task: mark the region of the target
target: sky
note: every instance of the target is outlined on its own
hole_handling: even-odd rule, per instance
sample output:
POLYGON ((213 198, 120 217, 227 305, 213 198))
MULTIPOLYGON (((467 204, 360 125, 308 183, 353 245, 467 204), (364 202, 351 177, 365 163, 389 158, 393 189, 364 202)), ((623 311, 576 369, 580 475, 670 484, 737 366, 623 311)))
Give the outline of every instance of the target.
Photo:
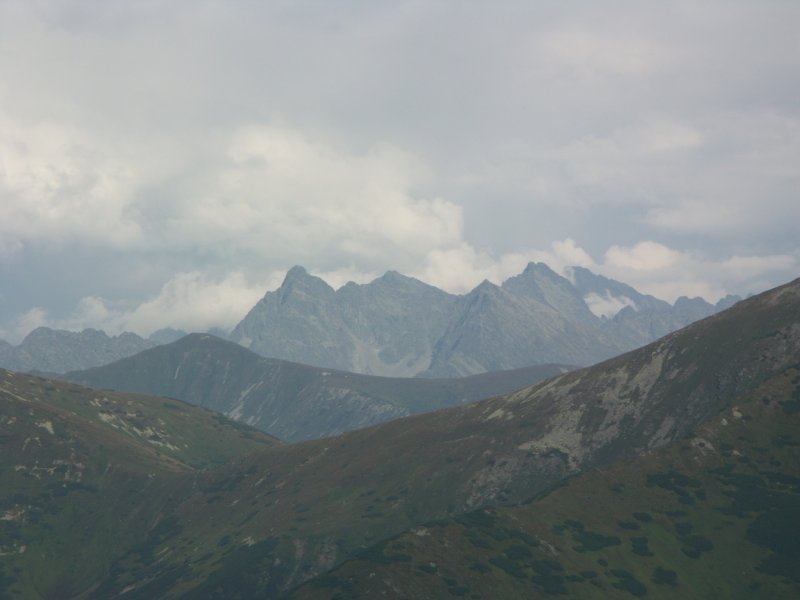
POLYGON ((393 269, 459 294, 488 279, 497 283, 539 260, 558 270, 578 264, 670 301, 684 294, 714 301, 728 293, 749 295, 796 278, 800 268, 800 2, 786 1, 421 1, 0 0, 0 338, 15 343, 36 326, 148 333, 166 326, 194 330, 231 327, 297 263, 337 287, 349 280, 364 282, 393 269))

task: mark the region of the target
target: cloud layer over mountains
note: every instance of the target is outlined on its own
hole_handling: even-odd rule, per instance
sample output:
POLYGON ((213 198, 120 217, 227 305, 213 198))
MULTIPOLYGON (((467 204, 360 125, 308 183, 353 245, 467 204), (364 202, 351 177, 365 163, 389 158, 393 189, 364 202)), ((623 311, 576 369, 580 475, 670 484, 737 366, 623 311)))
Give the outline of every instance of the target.
POLYGON ((670 301, 681 295, 701 295, 712 302, 727 293, 756 292, 796 276, 800 260, 796 234, 800 144, 798 6, 791 3, 594 3, 590 6, 432 2, 353 4, 205 2, 96 3, 85 0, 26 2, 13 0, 0 4, 0 211, 0 336, 15 341, 37 325, 148 333, 166 325, 192 330, 233 326, 267 289, 276 289, 290 265, 302 263, 336 287, 351 279, 363 283, 391 268, 454 292, 464 292, 486 278, 499 283, 531 261, 544 261, 556 269, 576 263, 670 301))

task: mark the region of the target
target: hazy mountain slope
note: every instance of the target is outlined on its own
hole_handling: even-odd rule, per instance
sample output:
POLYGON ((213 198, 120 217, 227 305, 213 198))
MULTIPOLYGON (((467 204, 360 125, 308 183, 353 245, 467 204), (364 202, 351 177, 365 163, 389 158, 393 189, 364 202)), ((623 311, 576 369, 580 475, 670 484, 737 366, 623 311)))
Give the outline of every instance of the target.
POLYGON ((343 316, 358 341, 352 361, 352 370, 361 373, 371 373, 389 376, 412 376, 427 368, 432 356, 434 342, 441 336, 454 299, 450 294, 412 278, 390 271, 380 278, 364 285, 348 284, 337 291, 337 297, 342 308, 343 316))
POLYGON ((309 275, 302 267, 294 267, 288 272, 282 285, 277 291, 268 293, 232 331, 230 338, 261 355, 321 366, 383 375, 412 376, 427 367, 433 342, 438 336, 441 324, 453 297, 438 289, 413 279, 391 272, 367 285, 348 284, 336 292, 320 278, 309 275))
POLYGON ((581 321, 595 323, 595 316, 589 308, 579 290, 567 279, 557 274, 546 265, 542 263, 529 263, 521 274, 510 278, 503 282, 502 288, 517 295, 528 297, 549 306, 557 311, 566 313, 581 321))
POLYGON ((149 539, 158 539, 157 525, 163 516, 163 510, 191 488, 190 472, 196 468, 218 464, 259 448, 274 446, 279 442, 255 430, 231 422, 214 413, 175 400, 157 399, 132 394, 100 393, 74 385, 0 370, 0 597, 70 598, 92 588, 108 571, 114 561, 137 546, 142 557, 149 539))
POLYGON ((459 298, 444 334, 437 343, 430 367, 424 372, 426 376, 459 376, 487 371, 516 368, 526 365, 552 361, 573 364, 592 363, 619 353, 626 348, 611 341, 602 331, 599 323, 586 322, 584 315, 574 318, 528 295, 529 289, 521 290, 521 286, 515 283, 509 286, 515 293, 485 281, 471 292, 459 298))
POLYGON ((514 505, 553 489, 566 478, 592 468, 638 457, 690 435, 696 428, 740 403, 766 381, 795 366, 800 355, 800 280, 744 302, 721 314, 702 321, 646 347, 588 369, 572 372, 507 396, 387 423, 333 438, 266 450, 197 477, 193 494, 178 504, 171 516, 180 532, 164 536, 152 550, 164 554, 157 564, 129 554, 101 585, 107 597, 129 587, 128 597, 224 597, 271 597, 343 562, 361 550, 431 520, 454 516, 488 505, 514 505))
POLYGON ((558 596, 576 598, 758 598, 800 598, 800 435, 800 363, 770 378, 736 404, 707 420, 692 436, 641 457, 582 474, 546 496, 523 506, 484 510, 427 525, 365 550, 359 557, 297 589, 291 598, 398 598, 433 599, 454 596, 489 599, 558 596))
POLYGON ((187 335, 187 331, 175 329, 170 327, 166 327, 158 330, 148 336, 148 340, 158 345, 171 343, 187 335))
POLYGON ((235 344, 204 334, 193 334, 173 343, 158 347, 106 366, 67 374, 64 378, 94 387, 143 392, 179 398, 217 411, 242 421, 287 441, 296 441, 332 435, 415 413, 461 404, 518 389, 565 371, 565 367, 547 365, 453 380, 415 379, 374 377, 324 369, 261 357, 235 344))
POLYGON ((716 307, 700 299, 681 299, 675 306, 639 292, 624 284, 594 274, 576 266, 570 273, 572 280, 562 277, 541 263, 530 263, 520 275, 510 278, 499 287, 485 282, 465 295, 455 296, 393 271, 366 285, 350 283, 336 291, 301 267, 291 268, 279 290, 268 292, 231 333, 230 339, 264 356, 363 373, 397 376, 460 376, 543 363, 590 364, 644 344, 710 314, 733 302, 729 298, 716 307))
POLYGON ((598 314, 612 318, 606 325, 608 331, 630 344, 639 344, 662 336, 731 306, 742 298, 735 296, 726 296, 714 306, 701 298, 680 297, 673 305, 652 296, 642 294, 626 284, 595 274, 583 267, 570 267, 570 274, 574 282, 574 287, 588 305, 598 314))
POLYGON ((18 346, 0 347, 0 367, 18 371, 30 371, 34 370, 53 373, 63 373, 68 371, 87 368, 103 364, 129 356, 155 346, 156 342, 144 339, 130 332, 111 337, 101 331, 93 329, 86 329, 81 332, 75 332, 39 327, 26 336, 18 346))

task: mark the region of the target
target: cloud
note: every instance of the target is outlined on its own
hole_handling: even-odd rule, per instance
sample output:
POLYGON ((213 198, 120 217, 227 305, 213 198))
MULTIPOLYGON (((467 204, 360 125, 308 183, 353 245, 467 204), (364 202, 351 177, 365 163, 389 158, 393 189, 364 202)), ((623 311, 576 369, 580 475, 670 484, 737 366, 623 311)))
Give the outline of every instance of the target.
POLYGON ((670 50, 643 36, 629 33, 615 32, 598 32, 596 28, 577 28, 573 27, 545 31, 537 40, 538 50, 553 67, 559 69, 567 68, 573 70, 581 77, 596 77, 609 74, 620 76, 641 76, 670 63, 670 50))
POLYGON ((605 264, 611 268, 640 271, 649 271, 660 270, 675 265, 682 257, 679 253, 661 244, 650 241, 646 241, 627 248, 614 245, 608 249, 605 255, 605 264))
POLYGON ((56 242, 65 238, 97 241, 112 247, 124 246, 141 235, 140 229, 126 212, 131 202, 129 183, 134 174, 120 157, 96 144, 90 135, 74 127, 46 122, 26 125, 0 113, 0 192, 4 197, 0 227, 0 252, 18 251, 27 242, 56 242))
POLYGON ((696 252, 679 251, 654 241, 643 241, 629 247, 613 246, 606 251, 603 261, 595 267, 598 272, 629 284, 638 290, 673 303, 680 296, 699 296, 713 303, 729 293, 744 294, 761 292, 778 282, 783 283, 792 279, 800 267, 800 251, 790 254, 739 256, 721 259, 713 259, 696 252))
POLYGON ((584 299, 588 307, 594 315, 610 318, 617 314, 619 311, 627 306, 631 306, 635 307, 635 303, 630 299, 626 297, 614 297, 609 293, 602 295, 595 293, 589 293, 584 299))
MULTIPOLYGON (((757 291, 789 276, 798 254, 800 125, 796 26, 800 5, 789 3, 612 3, 320 3, 186 2, 109 3, 12 0, 0 3, 0 276, 5 298, 0 326, 11 329, 15 318, 37 305, 54 322, 105 322, 124 328, 137 308, 161 298, 169 311, 167 285, 195 272, 204 290, 239 272, 250 287, 271 286, 275 275, 298 263, 338 284, 395 269, 454 291, 465 291, 485 277, 495 282, 520 271, 529 260, 542 260, 557 269, 578 263, 663 295, 757 291)), ((158 321, 156 305, 140 313, 139 328, 158 321)))
MULTIPOLYGON (((465 243, 448 249, 430 251, 415 270, 405 273, 453 293, 465 293, 486 278, 497 284, 521 272, 528 262, 543 262, 566 277, 570 276, 569 266, 579 265, 631 285, 639 291, 672 302, 680 296, 701 297, 713 302, 730 293, 756 293, 770 287, 772 281, 790 281, 800 268, 800 255, 736 256, 721 260, 713 260, 688 252, 681 252, 654 241, 643 241, 628 247, 614 246, 607 250, 600 261, 596 261, 571 238, 553 242, 549 248, 495 256, 477 250, 465 243)), ((96 296, 82 297, 74 310, 64 318, 52 318, 42 307, 36 307, 19 316, 9 328, 0 331, 0 337, 15 343, 34 328, 42 326, 78 331, 88 327, 103 329, 112 335, 131 330, 145 337, 160 328, 171 327, 192 331, 203 331, 216 327, 231 330, 267 291, 277 289, 285 276, 285 270, 277 270, 258 281, 253 281, 240 271, 216 278, 198 271, 179 273, 165 283, 157 293, 138 304, 125 306, 96 296)), ((348 267, 328 271, 310 269, 337 289, 350 280, 365 284, 381 274, 348 267)), ((599 296, 595 294, 584 299, 596 315, 612 316, 629 303, 624 299, 599 296)))
POLYGON ((48 316, 45 310, 38 307, 33 307, 17 317, 8 329, 0 329, 0 338, 12 343, 18 342, 33 330, 39 327, 48 325, 48 316))
POLYGON ((86 328, 102 329, 110 334, 118 334, 124 331, 132 331, 144 337, 161 328, 171 327, 188 331, 204 331, 216 327, 231 330, 263 296, 265 288, 271 289, 277 287, 286 273, 275 272, 266 282, 252 283, 241 273, 232 273, 222 279, 215 280, 200 272, 186 272, 177 274, 163 286, 157 294, 136 306, 126 307, 99 297, 89 296, 81 298, 74 310, 64 318, 53 318, 41 307, 33 308, 17 318, 12 328, 1 333, 8 341, 17 342, 34 328, 42 326, 73 331, 81 331, 86 328))
POLYGON ((169 326, 190 331, 202 331, 212 327, 231 328, 242 319, 263 295, 262 286, 251 283, 242 273, 234 273, 218 281, 210 280, 200 272, 180 273, 161 288, 159 295, 136 307, 131 313, 118 315, 117 319, 124 324, 122 328, 142 332, 146 335, 160 328, 169 326))

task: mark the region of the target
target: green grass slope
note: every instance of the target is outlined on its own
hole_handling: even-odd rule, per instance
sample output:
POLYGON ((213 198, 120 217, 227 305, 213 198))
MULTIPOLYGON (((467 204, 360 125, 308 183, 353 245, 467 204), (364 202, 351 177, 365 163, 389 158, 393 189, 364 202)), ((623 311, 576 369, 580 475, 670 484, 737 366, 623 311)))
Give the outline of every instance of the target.
POLYGON ((147 543, 163 524, 163 511, 188 490, 197 468, 223 463, 237 456, 279 443, 262 433, 230 421, 214 413, 178 401, 130 394, 100 393, 73 385, 0 370, 0 597, 45 598, 77 598, 94 588, 120 554, 147 543))
POLYGON ((290 595, 295 599, 406 598, 415 600, 454 597, 478 599, 552 597, 585 598, 800 598, 800 364, 763 383, 758 389, 702 425, 692 436, 636 459, 577 476, 549 494, 522 506, 480 510, 458 518, 431 523, 369 548, 334 571, 314 579, 290 595))

